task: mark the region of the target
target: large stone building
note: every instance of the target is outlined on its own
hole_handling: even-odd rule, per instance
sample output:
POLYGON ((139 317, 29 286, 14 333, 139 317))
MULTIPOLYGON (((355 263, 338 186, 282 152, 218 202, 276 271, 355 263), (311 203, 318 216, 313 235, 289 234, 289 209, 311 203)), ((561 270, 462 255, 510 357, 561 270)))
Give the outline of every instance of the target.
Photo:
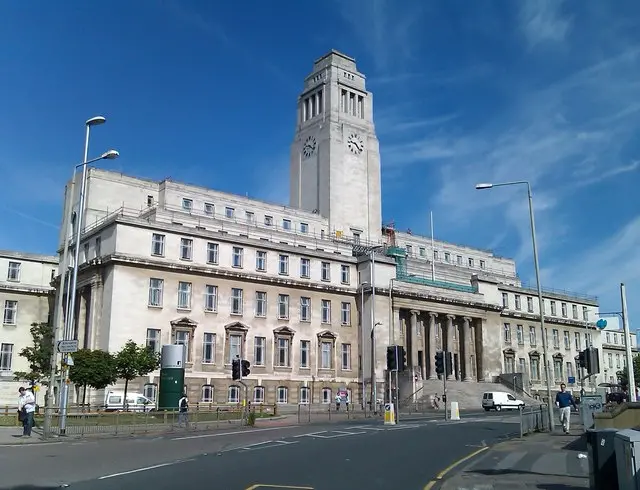
POLYGON ((57 273, 57 257, 5 251, 0 251, 0 305, 2 309, 2 322, 0 326, 0 405, 17 404, 17 392, 20 382, 15 380, 14 373, 30 371, 27 360, 19 355, 24 348, 32 345, 31 324, 48 322, 52 311, 54 292, 51 282, 57 273))
MULTIPOLYGON (((602 353, 600 366, 604 382, 618 384, 618 378, 617 373, 625 369, 627 365, 625 336, 621 318, 616 314, 605 314, 607 324, 601 332, 602 353)), ((629 336, 632 355, 634 357, 638 354, 637 339, 636 333, 630 331, 629 336)))
MULTIPOLYGON (((251 361, 250 401, 274 403, 330 403, 338 388, 350 389, 354 403, 387 392, 386 347, 395 343, 406 347, 409 369, 400 378, 400 396, 419 397, 435 390, 434 353, 443 347, 453 352, 455 369, 450 378, 467 382, 509 380, 515 372, 527 393, 541 390, 543 374, 535 292, 521 284, 513 261, 482 251, 403 233, 382 224, 381 205, 380 157, 373 119, 372 97, 353 59, 334 51, 316 61, 298 100, 296 132, 291 147, 291 208, 168 180, 158 182, 96 169, 89 170, 78 288, 77 333, 81 346, 115 352, 130 338, 158 350, 166 342, 186 345, 187 386, 191 399, 218 403, 237 402, 242 394, 231 378, 231 361, 238 355, 251 361)), ((547 291, 545 301, 548 335, 554 381, 561 382, 573 373, 576 351, 592 340, 598 305, 595 298, 547 291)), ((158 373, 153 373, 133 387, 155 397, 158 373)), ((63 209, 67 214, 75 205, 68 195, 63 209)))

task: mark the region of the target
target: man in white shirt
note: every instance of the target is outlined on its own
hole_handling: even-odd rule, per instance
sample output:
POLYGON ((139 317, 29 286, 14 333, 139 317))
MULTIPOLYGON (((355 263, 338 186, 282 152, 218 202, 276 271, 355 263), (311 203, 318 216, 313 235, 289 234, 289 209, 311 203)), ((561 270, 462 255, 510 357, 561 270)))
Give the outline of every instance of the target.
POLYGON ((188 428, 188 399, 185 393, 179 401, 178 406, 178 426, 182 426, 183 423, 188 428))
POLYGON ((31 437, 31 433, 34 423, 34 417, 36 401, 32 392, 20 386, 19 391, 20 394, 19 399, 18 408, 21 414, 23 426, 23 436, 31 437))

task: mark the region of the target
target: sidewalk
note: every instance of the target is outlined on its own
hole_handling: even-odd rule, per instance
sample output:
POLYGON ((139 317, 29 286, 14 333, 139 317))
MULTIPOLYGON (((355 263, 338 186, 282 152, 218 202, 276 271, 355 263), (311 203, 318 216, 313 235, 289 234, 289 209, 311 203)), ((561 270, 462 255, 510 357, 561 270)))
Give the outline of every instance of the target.
POLYGON ((471 460, 472 461, 450 477, 442 476, 440 489, 445 490, 514 490, 523 489, 576 490, 589 488, 589 474, 588 459, 579 455, 587 455, 586 438, 580 435, 582 430, 574 430, 572 435, 565 435, 561 433, 536 433, 520 439, 515 439, 497 444, 471 460))

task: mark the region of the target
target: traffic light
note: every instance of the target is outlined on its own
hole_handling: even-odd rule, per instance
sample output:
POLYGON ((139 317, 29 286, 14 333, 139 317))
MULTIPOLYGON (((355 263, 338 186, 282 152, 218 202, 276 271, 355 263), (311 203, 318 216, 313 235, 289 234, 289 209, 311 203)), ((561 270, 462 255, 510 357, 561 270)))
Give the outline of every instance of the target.
POLYGON ((250 362, 247 360, 242 360, 241 363, 241 367, 242 377, 248 377, 250 374, 250 362))
POLYGON ((453 374, 453 356, 451 352, 447 351, 446 352, 446 374, 449 375, 453 374))
POLYGON ((397 346, 393 345, 387 347, 387 369, 388 371, 392 371, 397 370, 397 346))
POLYGON ((398 370, 400 371, 404 371, 407 367, 406 351, 405 351, 404 347, 400 346, 398 346, 399 356, 399 363, 398 370))
POLYGON ((588 374, 591 375, 597 374, 600 372, 599 359, 599 354, 598 349, 593 347, 588 347, 584 352, 585 356, 586 368, 588 374))
POLYGON ((435 354, 435 369, 437 374, 439 375, 444 374, 444 351, 440 351, 435 354))
POLYGON ((232 378, 233 380, 237 380, 241 379, 241 370, 240 359, 236 359, 232 360, 232 378))
POLYGON ((582 368, 586 368, 586 351, 581 351, 575 359, 576 359, 577 366, 579 369, 582 368))

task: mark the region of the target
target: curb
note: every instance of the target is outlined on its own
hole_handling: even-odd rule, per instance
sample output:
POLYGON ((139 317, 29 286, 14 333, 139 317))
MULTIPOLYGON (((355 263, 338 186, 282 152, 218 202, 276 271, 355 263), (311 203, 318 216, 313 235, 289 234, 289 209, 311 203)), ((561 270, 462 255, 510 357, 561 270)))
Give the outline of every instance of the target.
POLYGON ((423 490, 430 490, 437 489, 441 488, 444 479, 451 471, 455 469, 462 464, 483 453, 492 448, 494 446, 485 446, 474 451, 462 458, 456 461, 447 467, 439 473, 435 478, 430 481, 424 486, 423 490))

